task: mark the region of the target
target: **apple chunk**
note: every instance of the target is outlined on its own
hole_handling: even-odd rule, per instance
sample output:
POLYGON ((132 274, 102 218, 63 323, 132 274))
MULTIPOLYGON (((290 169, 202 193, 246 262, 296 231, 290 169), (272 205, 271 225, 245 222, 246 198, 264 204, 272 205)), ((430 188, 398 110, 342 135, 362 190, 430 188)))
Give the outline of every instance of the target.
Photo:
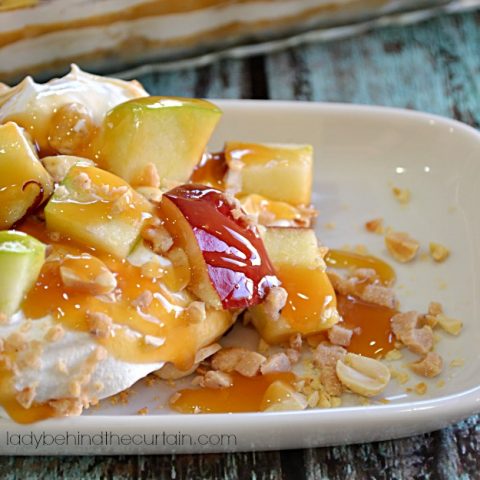
POLYGON ((46 245, 34 238, 22 232, 12 231, 2 231, 0 234, 0 313, 4 315, 10 316, 18 310, 25 295, 36 281, 44 262, 45 258, 46 245))
POLYGON ((41 163, 33 147, 21 128, 11 121, 0 127, 0 229, 8 228, 25 216, 28 211, 42 204, 51 194, 53 187, 53 182, 50 176, 41 163))
POLYGON ((211 103, 204 100, 172 97, 147 97, 129 101, 119 105, 110 111, 105 118, 103 129, 99 142, 100 166, 118 175, 133 184, 144 175, 144 169, 153 164, 156 168, 161 181, 173 181, 184 182, 188 180, 194 168, 200 160, 210 137, 221 116, 221 110, 211 103))
POLYGON ((124 258, 129 254, 139 237, 142 228, 147 218, 151 217, 152 208, 149 202, 136 192, 122 179, 110 173, 95 167, 87 165, 76 164, 69 171, 62 184, 57 188, 45 209, 45 216, 47 227, 50 231, 57 232, 66 236, 79 243, 108 252, 117 257, 124 258))
POLYGON ((246 223, 241 211, 221 191, 201 185, 189 184, 177 187, 163 195, 161 209, 166 227, 188 255, 192 272, 190 288, 199 297, 208 304, 216 308, 232 309, 252 306, 262 301, 270 288, 279 284, 258 232, 255 227, 246 223))
POLYGON ((306 205, 310 203, 312 179, 313 159, 313 148, 308 145, 282 144, 262 144, 238 142, 227 142, 225 146, 225 158, 229 168, 226 178, 226 186, 228 190, 240 195, 258 194, 273 200, 285 202, 295 205, 306 205))
POLYGON ((288 294, 287 302, 282 310, 279 318, 274 319, 264 302, 250 309, 253 324, 267 342, 273 344, 284 342, 297 332, 306 335, 318 333, 327 329, 340 320, 336 307, 336 298, 334 290, 325 271, 325 264, 319 251, 317 240, 313 230, 298 228, 268 228, 263 238, 269 256, 276 270, 278 277, 288 294))

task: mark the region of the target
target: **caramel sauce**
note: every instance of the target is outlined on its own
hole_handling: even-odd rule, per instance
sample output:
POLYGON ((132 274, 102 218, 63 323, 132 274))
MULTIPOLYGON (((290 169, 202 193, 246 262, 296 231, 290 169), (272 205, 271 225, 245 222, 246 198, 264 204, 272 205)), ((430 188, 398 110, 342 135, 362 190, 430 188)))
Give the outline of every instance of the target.
MULTIPOLYGON (((92 332, 92 326, 89 322, 88 312, 104 313, 114 321, 113 329, 105 338, 93 337, 97 343, 104 346, 115 358, 132 363, 152 363, 170 361, 183 370, 190 368, 198 349, 212 342, 230 326, 233 317, 229 312, 207 309, 208 322, 192 322, 186 309, 192 299, 186 292, 172 292, 164 284, 161 278, 152 278, 145 276, 141 268, 107 254, 76 244, 66 237, 52 241, 43 223, 31 217, 18 229, 50 244, 49 256, 35 285, 26 296, 22 306, 25 316, 34 320, 50 315, 60 324, 71 330, 82 332, 92 332), (71 291, 63 285, 60 273, 60 266, 65 265, 74 270, 78 276, 88 280, 101 272, 101 261, 113 272, 117 280, 116 301, 107 295, 90 295, 84 291, 71 291), (153 293, 153 301, 148 305, 131 303, 147 290, 153 293), (149 335, 154 337, 154 341, 149 340, 149 335)), ((34 405, 27 411, 16 401, 12 375, 0 362, 0 404, 14 420, 20 423, 30 423, 55 416, 53 409, 47 405, 34 405)))
MULTIPOLYGON (((37 319, 49 315, 69 329, 88 333, 92 329, 86 312, 96 312, 106 314, 115 321, 115 330, 107 339, 97 339, 97 342, 103 345, 118 359, 134 363, 151 363, 170 360, 180 368, 187 369, 191 366, 198 346, 204 339, 196 338, 198 326, 190 324, 185 309, 192 299, 186 292, 170 292, 161 279, 146 277, 141 268, 105 253, 90 250, 89 254, 95 254, 115 275, 117 282, 116 301, 107 296, 95 296, 79 291, 74 292, 65 287, 60 276, 60 267, 81 255, 82 249, 66 238, 56 242, 49 241, 52 251, 43 267, 36 283, 27 295, 22 307, 28 318, 37 319), (135 300, 148 289, 153 295, 153 300, 149 306, 135 306, 135 300), (163 340, 163 345, 151 344, 145 341, 146 334, 163 340)), ((36 226, 30 221, 21 229, 30 234, 42 227, 40 222, 36 226)), ((81 270, 89 266, 90 262, 76 262, 76 268, 81 270)), ((89 276, 83 270, 76 273, 80 277, 89 276)), ((226 311, 212 317, 225 317, 226 311)), ((45 233, 35 236, 45 240, 45 233)))
POLYGON ((14 394, 11 393, 15 391, 13 383, 13 377, 11 372, 7 370, 0 364, 0 404, 10 417, 14 421, 20 424, 31 424, 43 420, 54 417, 55 415, 54 409, 48 405, 33 405, 28 410, 20 405, 15 398, 14 394))
POLYGON ((389 285, 393 284, 396 278, 395 272, 389 264, 376 257, 368 255, 361 255, 353 252, 333 249, 326 254, 325 261, 327 265, 333 268, 346 268, 350 269, 365 268, 369 268, 374 269, 380 279, 385 285, 389 285))
POLYGON ((244 142, 228 142, 226 152, 227 163, 231 160, 236 160, 249 165, 265 165, 272 161, 280 161, 283 163, 287 164, 298 159, 298 149, 278 148, 273 146, 244 142))
POLYGON ((398 313, 396 310, 366 302, 352 296, 337 295, 337 304, 338 310, 345 322, 341 325, 354 330, 354 333, 347 351, 375 358, 382 357, 394 348, 395 339, 391 327, 390 321, 393 316, 398 313))
MULTIPOLYGON (((265 296, 270 288, 279 284, 277 277, 266 252, 265 247, 257 231, 253 226, 243 225, 233 217, 231 206, 222 192, 204 185, 191 184, 179 186, 163 195, 178 209, 189 224, 207 267, 209 277, 217 292, 224 308, 241 308, 258 304, 265 296)), ((173 218, 169 221, 174 222, 173 218)))
POLYGON ((170 404, 173 409, 182 413, 227 413, 256 412, 260 411, 265 393, 269 386, 275 381, 280 380, 290 384, 294 381, 295 375, 290 372, 282 372, 250 377, 245 377, 236 373, 232 373, 233 383, 231 387, 220 389, 211 389, 207 388, 189 389, 180 390, 173 400, 170 404))
POLYGON ((336 295, 326 273, 319 268, 315 269, 281 264, 277 266, 277 274, 282 283, 282 287, 286 289, 288 293, 288 298, 286 306, 282 309, 282 317, 285 318, 295 331, 305 334, 320 330, 322 323, 322 316, 327 308, 336 309, 336 295))
POLYGON ((265 218, 269 219, 271 224, 272 222, 279 221, 297 222, 302 221, 302 214, 296 207, 286 202, 272 200, 257 194, 252 194, 239 197, 239 201, 241 202, 243 208, 247 214, 259 215, 259 222, 262 223, 262 219, 265 218))
POLYGON ((207 185, 223 190, 224 188, 224 177, 227 172, 228 168, 225 160, 225 156, 223 152, 217 153, 205 153, 200 163, 195 168, 190 179, 192 183, 207 185))

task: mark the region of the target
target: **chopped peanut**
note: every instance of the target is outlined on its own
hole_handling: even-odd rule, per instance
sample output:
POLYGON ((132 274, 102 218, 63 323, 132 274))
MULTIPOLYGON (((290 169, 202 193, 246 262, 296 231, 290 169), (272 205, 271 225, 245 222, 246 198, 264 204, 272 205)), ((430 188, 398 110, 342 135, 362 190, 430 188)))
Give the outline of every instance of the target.
POLYGON ((429 249, 431 257, 435 260, 433 261, 440 263, 444 261, 449 257, 450 253, 449 249, 446 247, 438 243, 432 242, 429 245, 429 249))
POLYGON ((343 358, 347 353, 345 349, 339 346, 333 345, 326 343, 320 343, 314 352, 314 361, 320 370, 320 380, 328 394, 331 395, 338 396, 342 394, 343 390, 342 385, 337 376, 336 369, 337 361, 343 358))
POLYGON ((420 245, 417 241, 404 232, 390 232, 385 237, 385 243, 389 252, 396 261, 403 263, 411 262, 415 257, 418 251, 420 245))
POLYGON ((291 363, 289 357, 284 353, 276 353, 270 357, 261 365, 260 369, 262 374, 264 375, 268 373, 281 372, 291 371, 291 363))
POLYGON ((438 324, 443 330, 452 335, 458 336, 463 328, 463 322, 453 318, 447 316, 443 314, 438 314, 436 317, 438 324))
POLYGON ((104 263, 100 259, 86 254, 79 258, 72 258, 66 259, 59 269, 62 282, 68 289, 77 292, 85 292, 94 295, 98 295, 109 294, 116 288, 117 284, 116 278, 104 263), (98 274, 94 277, 88 274, 94 269, 98 274), (84 266, 88 261, 89 270, 84 266))
POLYGON ((369 232, 379 234, 383 234, 384 232, 383 220, 382 218, 378 218, 366 222, 365 225, 365 229, 369 232))
POLYGON ((389 369, 381 362, 377 360, 352 353, 347 353, 344 358, 337 361, 336 368, 337 375, 342 384, 355 393, 368 397, 376 395, 383 391, 390 381, 391 375, 389 369))
POLYGON ((392 187, 392 192, 394 196, 401 204, 408 204, 411 198, 411 193, 409 189, 403 189, 396 187, 392 187))
POLYGON ((427 393, 428 388, 427 385, 423 382, 419 382, 421 383, 416 384, 414 388, 415 392, 419 395, 423 395, 427 393))
POLYGON ((265 313, 270 316, 274 320, 279 320, 281 310, 283 309, 286 303, 288 295, 286 290, 281 287, 272 287, 264 301, 264 305, 265 313))
POLYGON ((339 325, 335 325, 328 330, 328 338, 331 343, 335 345, 339 345, 345 347, 349 345, 353 334, 353 330, 343 327, 339 325))
POLYGON ((409 311, 411 312, 400 313, 391 318, 391 322, 392 330, 398 340, 402 342, 408 349, 414 353, 425 355, 433 348, 433 331, 428 325, 418 328, 419 322, 419 314, 414 311, 409 311))
POLYGON ((233 381, 231 376, 227 373, 219 371, 214 370, 208 371, 205 375, 203 379, 203 385, 208 388, 214 389, 218 389, 227 388, 233 385, 233 381))
POLYGON ((412 370, 419 375, 430 378, 437 376, 440 374, 443 368, 443 360, 441 356, 434 352, 428 352, 424 358, 417 362, 413 363, 409 365, 412 370))
POLYGON ((393 289, 382 285, 377 285, 373 284, 371 285, 367 285, 358 295, 362 300, 392 309, 394 309, 397 305, 397 300, 393 289))
POLYGON ((437 302, 430 302, 428 309, 428 314, 434 316, 438 315, 443 313, 443 308, 441 304, 437 302))
POLYGON ((90 334, 96 337, 104 339, 109 337, 110 335, 113 324, 112 318, 105 314, 101 312, 93 312, 87 311, 87 322, 89 329, 90 334))
POLYGON ((59 324, 54 326, 53 326, 49 329, 45 335, 45 340, 49 342, 55 342, 59 340, 64 336, 65 332, 64 328, 59 324))
POLYGON ((257 352, 250 351, 243 355, 238 362, 235 367, 235 371, 246 377, 253 377, 259 373, 262 366, 265 362, 265 357, 257 352))
POLYGON ((251 377, 259 373, 261 366, 266 360, 264 356, 258 353, 242 348, 233 348, 225 348, 217 352, 212 359, 212 366, 214 369, 229 373, 235 371, 244 376, 251 377))
POLYGON ((23 389, 23 390, 17 393, 16 398, 17 402, 24 408, 27 409, 31 408, 32 405, 36 395, 36 386, 38 385, 33 385, 23 389))
POLYGON ((162 254, 168 251, 172 247, 173 243, 173 239, 163 225, 151 225, 144 229, 142 233, 143 238, 151 244, 154 252, 162 254))
POLYGON ((149 290, 145 290, 136 298, 132 301, 132 305, 137 308, 143 309, 147 309, 151 304, 154 298, 152 292, 149 290))
POLYGON ((61 154, 73 154, 80 153, 88 144, 95 129, 94 122, 86 107, 82 104, 73 102, 64 105, 55 110, 50 121, 50 125, 48 133, 48 140, 51 147, 61 154))

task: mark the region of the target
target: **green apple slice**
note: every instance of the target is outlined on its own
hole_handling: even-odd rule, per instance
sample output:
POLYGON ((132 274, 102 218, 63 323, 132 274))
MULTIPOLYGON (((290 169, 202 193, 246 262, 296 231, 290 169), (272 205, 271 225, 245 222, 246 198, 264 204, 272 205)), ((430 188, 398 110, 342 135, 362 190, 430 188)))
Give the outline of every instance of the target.
POLYGON ((210 102, 204 100, 173 97, 146 97, 125 102, 114 108, 107 114, 99 141, 99 162, 100 166, 120 176, 130 183, 135 184, 136 179, 141 177, 147 165, 154 164, 162 182, 169 181, 187 182, 194 168, 200 160, 208 141, 222 114, 221 110, 210 102))
POLYGON ((22 232, 14 231, 0 231, 0 313, 9 316, 16 312, 19 308, 25 295, 33 285, 37 279, 44 262, 45 257, 46 245, 34 238, 22 232))

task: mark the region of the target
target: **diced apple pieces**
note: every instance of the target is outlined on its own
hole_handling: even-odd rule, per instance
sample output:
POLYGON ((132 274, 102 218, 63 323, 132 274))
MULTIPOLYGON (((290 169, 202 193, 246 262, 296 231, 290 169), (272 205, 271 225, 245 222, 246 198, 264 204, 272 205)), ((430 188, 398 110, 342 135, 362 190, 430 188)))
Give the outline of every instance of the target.
POLYGON ((280 144, 261 144, 237 142, 227 142, 225 146, 225 156, 229 169, 226 178, 226 184, 227 190, 239 195, 258 194, 273 200, 286 202, 295 205, 306 205, 310 203, 313 165, 313 148, 308 145, 280 144))
POLYGON ((41 163, 32 145, 21 128, 11 121, 0 127, 0 229, 7 229, 23 218, 28 211, 42 204, 51 194, 53 187, 53 182, 50 176, 41 163))
POLYGON ((204 100, 172 97, 148 97, 129 101, 119 105, 110 111, 105 118, 103 129, 99 142, 100 165, 123 178, 133 185, 144 177, 144 169, 151 165, 155 166, 162 184, 167 186, 170 181, 183 182, 188 180, 194 168, 201 159, 208 141, 221 116, 221 110, 211 103, 204 100))
POLYGON ((178 244, 186 251, 192 271, 191 281, 189 288, 200 298, 210 306, 227 309, 242 308, 257 304, 265 298, 270 288, 279 284, 267 255, 262 241, 255 227, 246 223, 245 218, 236 204, 232 204, 226 196, 218 190, 201 185, 190 184, 177 187, 163 195, 161 206, 162 215, 167 229, 178 244))
POLYGON ((288 294, 287 302, 279 315, 272 315, 271 306, 268 302, 264 302, 250 309, 252 322, 261 335, 268 343, 273 344, 285 342, 295 333, 306 335, 316 334, 329 328, 340 319, 336 306, 336 298, 334 290, 325 271, 325 265, 319 250, 314 230, 297 228, 268 228, 263 236, 267 252, 276 270, 277 275, 288 294))
POLYGON ((0 314, 8 317, 17 311, 20 307, 25 295, 36 281, 44 262, 45 258, 46 245, 32 237, 22 232, 12 231, 2 231, 0 234, 0 314))
POLYGON ((45 210, 45 215, 47 227, 50 231, 57 232, 79 243, 108 252, 117 257, 124 258, 129 254, 139 237, 142 228, 147 218, 151 217, 152 208, 150 203, 134 190, 122 179, 101 169, 87 165, 76 164, 69 171, 62 184, 55 191, 45 210))

